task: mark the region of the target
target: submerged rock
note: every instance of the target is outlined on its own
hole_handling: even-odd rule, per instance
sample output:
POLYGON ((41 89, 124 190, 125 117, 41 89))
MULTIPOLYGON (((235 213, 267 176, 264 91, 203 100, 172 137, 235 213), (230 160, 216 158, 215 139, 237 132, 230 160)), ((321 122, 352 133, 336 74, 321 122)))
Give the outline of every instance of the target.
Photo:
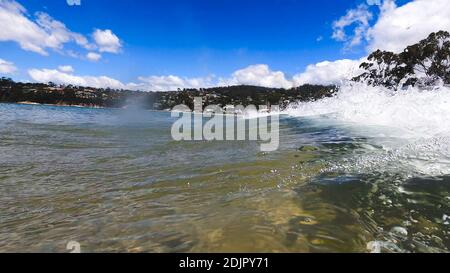
POLYGON ((392 242, 386 241, 372 241, 367 244, 367 250, 371 253, 375 254, 384 253, 399 253, 403 252, 397 245, 392 242))
POLYGON ((316 147, 307 145, 305 146, 300 146, 302 147, 298 148, 298 151, 309 152, 316 151, 320 150, 316 147))
POLYGON ((390 232, 392 235, 400 237, 406 237, 408 236, 408 232, 407 229, 406 229, 402 227, 393 227, 390 232))

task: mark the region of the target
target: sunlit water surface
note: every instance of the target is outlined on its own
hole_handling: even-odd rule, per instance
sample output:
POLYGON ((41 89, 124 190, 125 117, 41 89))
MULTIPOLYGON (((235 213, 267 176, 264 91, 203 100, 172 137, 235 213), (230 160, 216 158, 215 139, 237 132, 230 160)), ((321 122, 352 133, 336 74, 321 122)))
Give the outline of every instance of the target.
POLYGON ((379 133, 376 128, 334 122, 322 117, 302 117, 282 116, 280 128, 280 150, 270 153, 261 153, 257 142, 240 141, 220 142, 178 142, 171 140, 170 129, 175 119, 165 112, 133 111, 43 106, 0 104, 0 252, 67 252, 66 246, 69 241, 79 241, 83 252, 382 252, 449 252, 450 179, 445 167, 450 165, 441 157, 411 158, 408 147, 419 147, 413 142, 379 133))

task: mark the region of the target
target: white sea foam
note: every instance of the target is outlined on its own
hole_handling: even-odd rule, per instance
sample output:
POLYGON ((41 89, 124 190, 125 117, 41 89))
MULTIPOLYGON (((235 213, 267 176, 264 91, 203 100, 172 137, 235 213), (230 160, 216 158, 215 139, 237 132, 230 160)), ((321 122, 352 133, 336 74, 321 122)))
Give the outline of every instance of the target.
POLYGON ((331 119, 339 121, 370 126, 385 127, 388 133, 403 132, 405 138, 432 137, 450 132, 450 87, 436 87, 431 90, 420 90, 417 88, 411 88, 407 90, 394 91, 379 87, 375 87, 367 86, 363 84, 357 83, 341 87, 340 91, 333 97, 312 102, 293 104, 284 113, 293 116, 315 116, 324 115, 331 119))
POLYGON ((368 138, 384 148, 380 151, 370 151, 365 155, 354 156, 336 164, 332 169, 351 170, 365 172, 371 170, 407 170, 411 173, 429 175, 441 175, 450 174, 450 88, 443 86, 433 88, 429 90, 421 90, 417 88, 394 91, 384 88, 367 86, 359 83, 344 85, 334 97, 322 99, 314 102, 292 104, 284 113, 294 117, 316 117, 340 124, 347 124, 356 134, 368 137, 368 138))
POLYGON ((359 154, 345 158, 338 162, 334 162, 329 166, 321 171, 325 172, 346 172, 363 174, 373 172, 387 172, 403 174, 410 176, 422 175, 437 176, 446 175, 450 174, 450 137, 436 137, 438 138, 424 139, 402 146, 388 150, 367 151, 367 153, 362 155, 359 154))

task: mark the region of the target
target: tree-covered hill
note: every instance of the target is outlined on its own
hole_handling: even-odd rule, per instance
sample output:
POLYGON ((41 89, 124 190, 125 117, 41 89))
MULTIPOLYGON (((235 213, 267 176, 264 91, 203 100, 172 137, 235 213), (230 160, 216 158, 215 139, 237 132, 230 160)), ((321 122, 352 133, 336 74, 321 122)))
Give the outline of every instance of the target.
POLYGON ((22 102, 59 105, 77 105, 93 107, 104 107, 121 108, 129 106, 137 106, 145 109, 162 110, 170 109, 179 104, 184 104, 193 109, 193 101, 195 97, 202 97, 205 105, 218 105, 222 107, 229 105, 279 105, 283 107, 291 102, 316 100, 331 95, 338 89, 334 86, 304 85, 296 88, 286 89, 269 88, 253 86, 233 86, 202 89, 189 89, 166 92, 145 92, 124 90, 102 89, 74 86, 70 85, 66 86, 56 85, 52 83, 47 84, 37 83, 25 83, 15 82, 8 78, 0 78, 0 102, 18 103, 22 102))

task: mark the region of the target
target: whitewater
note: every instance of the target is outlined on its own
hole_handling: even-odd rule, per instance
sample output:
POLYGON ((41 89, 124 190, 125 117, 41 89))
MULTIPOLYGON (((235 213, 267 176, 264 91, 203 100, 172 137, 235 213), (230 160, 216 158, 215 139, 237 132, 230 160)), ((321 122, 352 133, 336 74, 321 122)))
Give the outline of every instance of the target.
POLYGON ((310 102, 292 103, 282 114, 292 117, 312 118, 316 123, 329 124, 346 128, 350 134, 367 137, 369 143, 374 145, 368 147, 366 154, 348 157, 339 162, 331 164, 327 171, 338 170, 364 173, 368 171, 380 170, 401 172, 408 176, 424 175, 429 176, 446 175, 450 173, 450 88, 446 86, 436 86, 432 88, 422 89, 414 87, 400 90, 391 90, 386 88, 370 86, 362 83, 347 83, 332 97, 310 102), (377 149, 372 147, 381 147, 377 149))

